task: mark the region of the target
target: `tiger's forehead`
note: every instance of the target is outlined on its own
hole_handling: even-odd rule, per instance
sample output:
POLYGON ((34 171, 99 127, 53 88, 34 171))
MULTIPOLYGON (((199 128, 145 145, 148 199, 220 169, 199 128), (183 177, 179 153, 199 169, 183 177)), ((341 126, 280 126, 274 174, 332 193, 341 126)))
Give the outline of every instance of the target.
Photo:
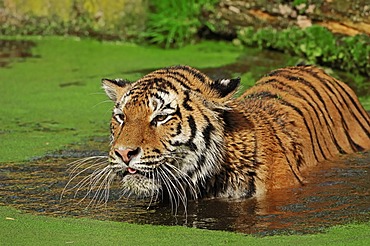
POLYGON ((141 105, 146 106, 150 108, 154 111, 161 107, 165 105, 168 107, 175 107, 176 102, 179 98, 177 91, 178 91, 174 85, 167 83, 158 83, 158 81, 151 82, 146 80, 141 82, 140 80, 134 83, 133 83, 131 88, 122 96, 117 105, 117 107, 122 109, 126 107, 137 107, 141 105))

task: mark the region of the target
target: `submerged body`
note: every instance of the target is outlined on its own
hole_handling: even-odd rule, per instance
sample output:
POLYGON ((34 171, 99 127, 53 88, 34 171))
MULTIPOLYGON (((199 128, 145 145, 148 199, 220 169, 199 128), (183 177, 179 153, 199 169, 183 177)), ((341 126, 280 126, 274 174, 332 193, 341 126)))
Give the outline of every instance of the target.
POLYGON ((185 202, 189 194, 192 198, 207 197, 230 197, 235 198, 260 196, 271 190, 304 183, 304 173, 323 160, 336 158, 339 154, 343 154, 370 149, 370 117, 360 104, 353 91, 345 84, 329 76, 314 66, 301 66, 279 69, 265 76, 238 98, 231 98, 238 87, 239 79, 212 80, 194 68, 183 66, 176 66, 155 71, 132 83, 121 80, 103 80, 103 87, 108 95, 115 103, 111 125, 112 141, 109 156, 109 167, 114 175, 120 177, 123 191, 128 194, 156 197, 166 195, 170 199, 185 202))

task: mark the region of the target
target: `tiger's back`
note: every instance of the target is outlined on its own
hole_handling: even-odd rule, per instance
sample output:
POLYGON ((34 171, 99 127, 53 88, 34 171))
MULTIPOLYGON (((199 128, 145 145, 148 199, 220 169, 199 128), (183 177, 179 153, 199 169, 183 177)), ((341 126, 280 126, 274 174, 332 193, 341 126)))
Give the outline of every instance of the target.
MULTIPOLYGON (((251 157, 242 158, 250 165, 255 167, 256 177, 265 181, 256 186, 256 193, 263 193, 267 190, 285 187, 304 182, 303 172, 309 170, 308 167, 313 166, 324 160, 337 158, 339 154, 345 154, 370 149, 370 117, 360 104, 354 92, 345 84, 329 76, 320 69, 312 66, 299 66, 275 70, 258 81, 255 86, 246 91, 237 101, 230 104, 234 112, 242 112, 245 120, 250 121, 254 133, 239 134, 239 138, 243 138, 242 143, 252 137, 255 143, 254 148, 247 151, 249 153, 256 153, 251 157)), ((232 143, 235 141, 235 134, 232 128, 229 128, 232 143)), ((232 145, 228 149, 233 150, 232 145)))
POLYGON ((300 66, 276 70, 260 80, 253 89, 245 93, 242 97, 247 97, 252 93, 259 93, 265 91, 269 91, 270 95, 277 94, 281 104, 290 108, 295 113, 300 115, 304 123, 305 127, 309 130, 311 143, 316 160, 320 161, 324 159, 329 159, 338 154, 346 154, 364 150, 370 148, 370 128, 369 130, 370 120, 369 115, 363 108, 354 92, 348 85, 329 76, 320 69, 312 66, 300 66), (313 130, 317 129, 317 133, 313 130))

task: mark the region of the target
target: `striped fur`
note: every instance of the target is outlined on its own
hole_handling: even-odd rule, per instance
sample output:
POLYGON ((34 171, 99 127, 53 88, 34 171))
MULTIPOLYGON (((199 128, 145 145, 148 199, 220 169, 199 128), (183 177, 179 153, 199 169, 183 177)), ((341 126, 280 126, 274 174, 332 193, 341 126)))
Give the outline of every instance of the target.
POLYGON ((188 197, 230 197, 234 198, 260 196, 271 190, 303 183, 305 172, 323 160, 336 158, 340 154, 345 154, 370 149, 370 118, 359 102, 353 91, 345 84, 329 76, 321 70, 312 66, 299 66, 275 70, 261 79, 251 88, 238 98, 231 98, 239 85, 239 79, 212 80, 197 70, 187 66, 176 66, 155 71, 132 83, 120 80, 103 79, 103 86, 109 96, 115 103, 111 125, 112 140, 109 166, 121 180, 124 193, 158 198, 159 194, 167 196, 177 205, 181 202, 185 204, 188 197))

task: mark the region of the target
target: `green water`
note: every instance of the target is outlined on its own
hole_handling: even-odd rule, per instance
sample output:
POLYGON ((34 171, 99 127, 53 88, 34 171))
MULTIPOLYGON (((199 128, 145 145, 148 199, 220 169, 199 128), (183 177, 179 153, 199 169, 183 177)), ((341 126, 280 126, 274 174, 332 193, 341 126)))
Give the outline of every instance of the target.
POLYGON ((135 71, 145 69, 153 69, 176 64, 186 64, 201 68, 206 67, 215 67, 230 63, 236 60, 241 53, 240 49, 226 43, 206 42, 179 50, 164 50, 153 47, 140 47, 130 44, 61 38, 33 39, 32 58, 16 59, 6 67, 0 68, 0 86, 1 90, 0 105, 0 162, 21 161, 66 147, 70 144, 83 143, 89 136, 104 136, 108 134, 111 104, 107 99, 100 87, 101 78, 111 78, 122 77, 132 80, 137 79, 144 74, 135 71))

